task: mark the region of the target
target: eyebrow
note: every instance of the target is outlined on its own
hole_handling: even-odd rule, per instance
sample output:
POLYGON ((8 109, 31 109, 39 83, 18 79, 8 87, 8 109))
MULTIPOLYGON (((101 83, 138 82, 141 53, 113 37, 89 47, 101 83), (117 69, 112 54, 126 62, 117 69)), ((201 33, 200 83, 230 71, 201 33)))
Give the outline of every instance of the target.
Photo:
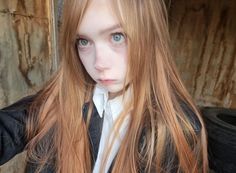
MULTIPOLYGON (((98 34, 100 35, 104 35, 104 34, 117 29, 121 28, 121 25, 119 24, 115 24, 117 25, 114 25, 100 31, 99 32, 98 34)), ((81 35, 84 36, 87 34, 81 34, 77 33, 77 36, 81 35)))
POLYGON ((121 28, 121 25, 119 24, 115 24, 117 25, 114 25, 105 29, 100 31, 99 33, 100 35, 104 35, 104 34, 113 30, 121 28))

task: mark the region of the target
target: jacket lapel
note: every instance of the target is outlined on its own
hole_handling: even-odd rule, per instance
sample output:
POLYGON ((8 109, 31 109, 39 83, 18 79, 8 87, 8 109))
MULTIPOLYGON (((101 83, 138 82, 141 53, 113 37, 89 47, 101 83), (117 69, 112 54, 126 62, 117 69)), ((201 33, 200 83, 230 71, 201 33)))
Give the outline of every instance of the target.
MULTIPOLYGON (((93 105, 92 114, 90 120, 89 128, 88 131, 90 140, 92 156, 93 160, 92 161, 92 167, 93 167, 97 158, 99 146, 102 131, 103 121, 103 116, 102 118, 100 117, 96 108, 94 104, 93 105)), ((83 114, 84 120, 86 120, 89 106, 89 103, 85 103, 84 107, 83 108, 83 114)))

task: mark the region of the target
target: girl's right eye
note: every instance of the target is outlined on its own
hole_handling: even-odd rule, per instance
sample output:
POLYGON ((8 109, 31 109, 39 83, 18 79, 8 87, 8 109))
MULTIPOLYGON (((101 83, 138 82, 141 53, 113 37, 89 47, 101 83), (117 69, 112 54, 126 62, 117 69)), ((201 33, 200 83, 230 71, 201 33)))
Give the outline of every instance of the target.
POLYGON ((90 44, 89 40, 83 38, 79 38, 77 41, 77 47, 80 48, 85 48, 89 46, 90 44))

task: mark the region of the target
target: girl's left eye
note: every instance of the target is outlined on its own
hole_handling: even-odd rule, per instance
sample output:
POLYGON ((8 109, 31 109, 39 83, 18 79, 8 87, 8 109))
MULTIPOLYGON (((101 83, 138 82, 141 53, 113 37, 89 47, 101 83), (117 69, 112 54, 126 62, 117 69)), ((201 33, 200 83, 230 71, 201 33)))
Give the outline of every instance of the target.
POLYGON ((113 34, 112 35, 112 42, 115 44, 120 44, 124 42, 125 41, 125 37, 123 33, 115 33, 113 34))

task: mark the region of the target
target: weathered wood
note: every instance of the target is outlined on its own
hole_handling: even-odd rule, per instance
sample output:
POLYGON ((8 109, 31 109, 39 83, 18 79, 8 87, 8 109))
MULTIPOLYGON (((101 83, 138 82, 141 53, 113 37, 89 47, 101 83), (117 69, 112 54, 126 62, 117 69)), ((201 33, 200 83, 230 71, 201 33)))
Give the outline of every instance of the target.
POLYGON ((26 152, 22 152, 24 153, 21 153, 15 156, 12 160, 8 162, 4 165, 0 167, 0 173, 24 173, 26 161, 26 152))
POLYGON ((236 14, 236 0, 230 0, 225 1, 219 0, 199 0, 197 1, 177 0, 172 2, 170 10, 170 21, 171 37, 173 45, 175 60, 186 85, 188 89, 198 104, 202 106, 218 106, 236 108, 236 29, 236 22, 235 18, 236 14))
MULTIPOLYGON (((49 19, 22 15, 0 12, 0 21, 2 25, 0 29, 0 54, 1 60, 0 75, 1 79, 0 84, 0 106, 2 106, 11 103, 22 96, 22 95, 27 94, 29 90, 31 90, 40 85, 49 78, 52 72, 53 60, 51 56, 52 50, 51 42, 50 37, 51 33, 49 19)), ((20 0, 18 4, 21 2, 20 0)))
POLYGON ((24 16, 42 18, 48 19, 49 14, 50 16, 50 11, 48 11, 49 7, 49 3, 50 4, 48 0, 0 0, 0 12, 5 13, 18 14, 16 15, 24 16))
MULTIPOLYGON (((23 96, 33 92, 46 81, 48 80, 55 69, 55 60, 53 51, 54 47, 52 44, 54 28, 52 25, 53 21, 51 17, 51 1, 45 0, 0 0, 0 21, 1 25, 0 30, 0 108, 15 101, 23 96)), ((25 165, 25 153, 18 155, 13 159, 4 165, 0 167, 0 173, 23 173, 25 165)))

